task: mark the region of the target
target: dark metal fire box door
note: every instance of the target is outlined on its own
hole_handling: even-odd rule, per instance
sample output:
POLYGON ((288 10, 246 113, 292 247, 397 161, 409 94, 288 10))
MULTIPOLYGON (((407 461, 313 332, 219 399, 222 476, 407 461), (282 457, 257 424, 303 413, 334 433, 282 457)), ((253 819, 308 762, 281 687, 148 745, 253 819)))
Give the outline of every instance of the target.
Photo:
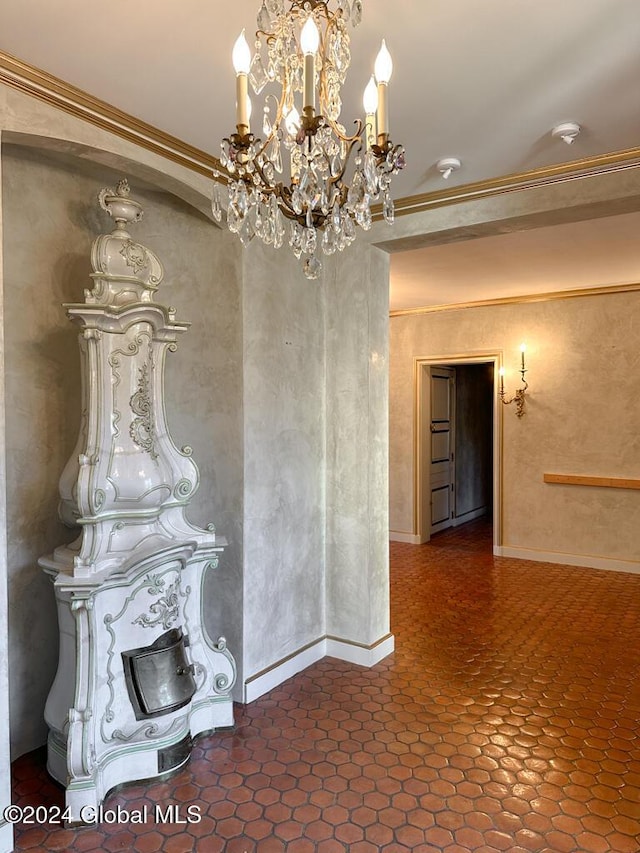
POLYGON ((188 637, 182 634, 181 628, 174 628, 164 633, 148 646, 127 651, 122 653, 125 678, 130 699, 134 708, 136 719, 146 719, 169 713, 188 704, 196 691, 196 684, 193 676, 194 668, 187 660, 185 648, 188 644, 188 637))

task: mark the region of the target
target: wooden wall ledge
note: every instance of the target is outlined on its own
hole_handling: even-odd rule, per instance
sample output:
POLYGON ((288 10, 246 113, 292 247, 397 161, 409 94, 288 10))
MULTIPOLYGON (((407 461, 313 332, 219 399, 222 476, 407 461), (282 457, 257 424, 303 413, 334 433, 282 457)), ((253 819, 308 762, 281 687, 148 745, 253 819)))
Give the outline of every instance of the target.
POLYGON ((545 473, 543 479, 545 483, 589 486, 613 488, 632 489, 640 490, 640 479, 572 475, 545 473))

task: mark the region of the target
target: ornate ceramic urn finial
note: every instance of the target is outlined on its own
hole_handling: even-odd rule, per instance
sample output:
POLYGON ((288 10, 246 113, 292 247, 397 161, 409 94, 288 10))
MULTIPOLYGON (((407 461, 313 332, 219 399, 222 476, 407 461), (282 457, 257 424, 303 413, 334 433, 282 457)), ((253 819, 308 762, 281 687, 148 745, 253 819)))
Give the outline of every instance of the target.
POLYGON ((126 225, 130 222, 138 222, 143 216, 142 206, 136 201, 130 198, 130 189, 127 179, 121 179, 117 184, 115 192, 109 188, 103 188, 98 195, 99 205, 116 221, 115 235, 127 237, 131 236, 126 232, 126 225))
POLYGON ((86 303, 118 306, 136 302, 151 302, 163 277, 163 267, 156 255, 149 249, 133 240, 127 229, 128 223, 137 223, 143 218, 143 208, 139 202, 130 197, 130 190, 127 179, 118 182, 116 189, 104 188, 98 194, 99 206, 114 219, 116 226, 111 234, 101 236, 94 242, 91 259, 93 269, 94 289, 85 291, 86 303))

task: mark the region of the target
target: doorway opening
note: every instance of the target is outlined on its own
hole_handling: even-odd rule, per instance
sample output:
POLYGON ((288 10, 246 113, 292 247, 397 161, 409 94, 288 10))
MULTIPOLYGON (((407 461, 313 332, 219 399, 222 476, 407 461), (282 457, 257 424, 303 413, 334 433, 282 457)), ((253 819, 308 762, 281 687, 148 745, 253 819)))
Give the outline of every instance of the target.
POLYGON ((428 542, 432 534, 483 517, 492 521, 494 550, 501 542, 500 439, 499 397, 495 380, 501 360, 499 353, 480 353, 471 355, 415 359, 415 409, 416 419, 414 527, 417 542, 428 542))

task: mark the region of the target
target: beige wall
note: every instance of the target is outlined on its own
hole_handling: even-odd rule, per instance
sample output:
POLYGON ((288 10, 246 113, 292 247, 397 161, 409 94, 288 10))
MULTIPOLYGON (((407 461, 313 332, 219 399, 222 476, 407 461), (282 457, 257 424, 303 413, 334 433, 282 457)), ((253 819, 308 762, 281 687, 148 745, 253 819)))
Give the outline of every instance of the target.
POLYGON ((394 317, 391 321, 390 372, 390 529, 413 533, 413 363, 415 358, 439 358, 478 351, 504 352, 506 391, 517 388, 520 342, 526 342, 529 389, 525 417, 517 419, 513 406, 500 408, 503 424, 502 469, 502 546, 509 548, 570 555, 628 561, 630 570, 640 567, 640 495, 638 491, 543 484, 542 477, 545 472, 640 478, 640 359, 638 344, 639 292, 484 307, 394 317))

